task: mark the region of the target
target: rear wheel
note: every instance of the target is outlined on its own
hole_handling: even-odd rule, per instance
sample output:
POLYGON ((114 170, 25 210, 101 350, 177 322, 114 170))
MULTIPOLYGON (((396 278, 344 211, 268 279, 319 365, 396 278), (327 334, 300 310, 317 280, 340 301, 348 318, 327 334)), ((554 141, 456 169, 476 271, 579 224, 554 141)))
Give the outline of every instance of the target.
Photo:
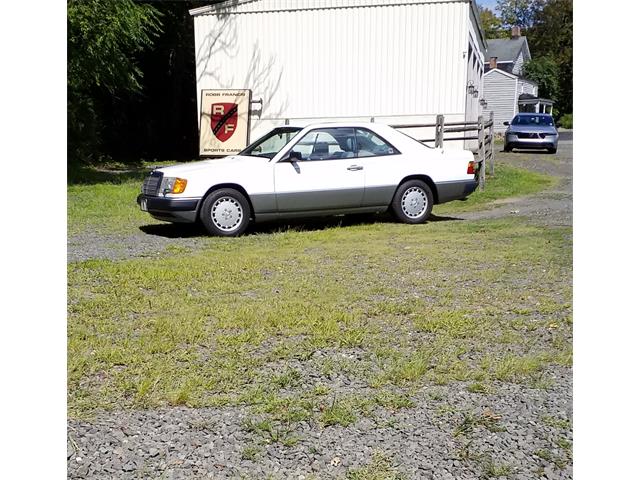
POLYGON ((395 194, 391 204, 391 209, 398 220, 404 223, 414 224, 423 223, 427 220, 431 213, 433 205, 433 194, 429 186, 424 182, 420 180, 411 180, 402 184, 398 189, 395 194))
POLYGON ((241 235, 246 229, 249 223, 250 217, 250 208, 249 203, 245 196, 236 190, 232 189, 222 189, 211 192, 205 199, 200 210, 200 220, 210 235, 231 237, 241 235))

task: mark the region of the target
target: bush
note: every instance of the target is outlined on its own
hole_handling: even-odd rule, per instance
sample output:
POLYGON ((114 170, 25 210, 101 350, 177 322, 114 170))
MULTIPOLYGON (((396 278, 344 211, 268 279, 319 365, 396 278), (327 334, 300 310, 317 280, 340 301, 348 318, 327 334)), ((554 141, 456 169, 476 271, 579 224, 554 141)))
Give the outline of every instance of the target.
POLYGON ((573 118, 572 114, 563 114, 559 121, 559 126, 564 128, 571 129, 573 128, 573 118))

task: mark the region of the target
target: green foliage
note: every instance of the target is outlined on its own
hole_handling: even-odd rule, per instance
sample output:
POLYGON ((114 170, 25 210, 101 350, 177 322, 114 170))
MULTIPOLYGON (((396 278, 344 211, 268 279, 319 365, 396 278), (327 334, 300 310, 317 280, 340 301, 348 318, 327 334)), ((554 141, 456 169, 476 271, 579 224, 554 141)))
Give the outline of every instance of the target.
POLYGON ((558 123, 559 125, 560 126, 564 128, 571 129, 573 128, 573 115, 571 114, 563 114, 558 123))
POLYGON ((153 38, 160 32, 159 12, 151 5, 136 3, 132 0, 115 0, 107 2, 100 0, 68 0, 68 87, 74 91, 86 91, 94 87, 104 87, 112 94, 122 90, 140 90, 141 71, 132 56, 152 45, 153 38))
POLYGON ((526 78, 530 79, 538 83, 539 88, 538 93, 539 97, 548 98, 555 101, 560 97, 559 68, 555 60, 551 56, 534 57, 525 63, 523 68, 526 78))
POLYGON ((502 22, 491 9, 479 6, 480 20, 486 38, 508 38, 510 34, 508 29, 504 28, 502 22))
POLYGON ((573 101, 573 4, 571 0, 548 0, 543 8, 537 12, 534 25, 528 33, 528 40, 533 56, 550 56, 554 61, 558 68, 559 93, 555 110, 561 113, 572 113, 573 101))
POLYGON ((499 13, 503 24, 508 27, 515 26, 520 26, 526 30, 534 24, 538 13, 544 6, 545 0, 498 0, 496 8, 499 13))
POLYGON ((134 56, 152 45, 154 39, 161 31, 160 14, 152 5, 136 3, 132 0, 68 0, 67 7, 68 54, 67 59, 68 113, 68 140, 70 161, 95 160, 97 150, 101 142, 102 130, 100 95, 116 95, 131 92, 139 92, 141 88, 140 81, 142 74, 134 56))

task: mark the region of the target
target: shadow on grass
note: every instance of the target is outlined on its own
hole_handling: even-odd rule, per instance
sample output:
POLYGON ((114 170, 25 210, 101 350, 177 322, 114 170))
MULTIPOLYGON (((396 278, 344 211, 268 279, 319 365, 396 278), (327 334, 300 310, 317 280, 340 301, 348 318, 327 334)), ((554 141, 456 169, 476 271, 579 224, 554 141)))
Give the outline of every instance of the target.
POLYGON ((165 223, 161 224, 144 225, 139 227, 141 231, 149 235, 157 236, 167 238, 190 238, 208 236, 201 224, 197 223, 192 224, 186 223, 165 223))
POLYGON ((67 185, 92 185, 108 183, 115 184, 120 184, 135 180, 143 181, 145 177, 149 174, 150 168, 142 166, 132 166, 128 169, 116 170, 99 169, 91 167, 77 166, 68 168, 67 181, 67 185))
MULTIPOLYGON (((319 231, 332 228, 380 224, 397 224, 397 220, 389 213, 382 214, 358 214, 328 217, 322 217, 309 219, 272 221, 250 225, 244 235, 261 235, 288 232, 286 231, 308 232, 319 231)), ((168 238, 184 238, 205 237, 209 235, 200 223, 194 224, 169 223, 163 224, 144 225, 138 228, 146 234, 168 238)), ((432 214, 428 222, 459 221, 463 219, 446 216, 438 216, 432 214)))

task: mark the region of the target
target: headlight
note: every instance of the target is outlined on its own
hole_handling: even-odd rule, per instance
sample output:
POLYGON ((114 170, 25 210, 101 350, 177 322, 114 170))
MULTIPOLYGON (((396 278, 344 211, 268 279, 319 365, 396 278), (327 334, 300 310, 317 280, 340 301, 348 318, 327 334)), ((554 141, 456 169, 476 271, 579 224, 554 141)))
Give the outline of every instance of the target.
POLYGON ((187 184, 187 180, 185 179, 174 177, 164 177, 162 181, 160 191, 164 194, 170 193, 177 194, 183 193, 185 191, 187 184))

